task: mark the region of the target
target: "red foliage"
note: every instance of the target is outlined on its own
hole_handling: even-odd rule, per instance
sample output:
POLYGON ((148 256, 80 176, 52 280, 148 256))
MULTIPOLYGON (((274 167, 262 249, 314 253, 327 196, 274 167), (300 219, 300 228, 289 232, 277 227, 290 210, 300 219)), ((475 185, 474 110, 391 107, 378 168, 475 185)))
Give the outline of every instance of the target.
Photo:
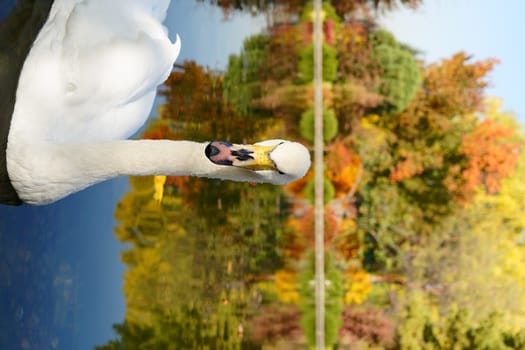
POLYGON ((331 46, 334 45, 335 41, 335 30, 334 21, 331 19, 327 19, 323 24, 324 39, 325 43, 326 43, 331 46))
POLYGON ((393 321, 384 314, 382 310, 376 309, 370 307, 352 306, 348 306, 343 313, 343 325, 339 333, 341 338, 351 344, 356 342, 357 340, 362 339, 372 344, 381 344, 387 346, 392 346, 395 341, 395 325, 393 321))
MULTIPOLYGON (((335 43, 335 34, 334 21, 330 18, 323 21, 323 26, 324 42, 331 46, 335 43)), ((313 41, 313 23, 309 21, 302 23, 302 30, 303 42, 306 44, 311 44, 313 41)))
POLYGON ((258 316, 254 317, 251 326, 251 338, 256 341, 261 342, 273 342, 284 338, 288 340, 300 339, 303 335, 303 331, 300 325, 300 313, 296 306, 279 306, 271 305, 266 307, 263 307, 258 316))

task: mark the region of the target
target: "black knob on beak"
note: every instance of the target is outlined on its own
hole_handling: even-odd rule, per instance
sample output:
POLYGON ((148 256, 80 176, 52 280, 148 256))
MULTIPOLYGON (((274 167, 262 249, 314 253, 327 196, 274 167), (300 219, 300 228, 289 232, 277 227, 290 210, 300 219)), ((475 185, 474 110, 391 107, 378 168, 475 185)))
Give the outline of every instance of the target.
POLYGON ((219 154, 220 152, 220 150, 216 147, 211 144, 213 143, 210 143, 206 146, 205 151, 205 155, 209 158, 210 158, 219 154))
POLYGON ((232 157, 229 147, 231 144, 220 142, 215 141, 208 144, 205 149, 205 154, 210 161, 216 164, 221 165, 232 165, 232 160, 229 159, 232 157))

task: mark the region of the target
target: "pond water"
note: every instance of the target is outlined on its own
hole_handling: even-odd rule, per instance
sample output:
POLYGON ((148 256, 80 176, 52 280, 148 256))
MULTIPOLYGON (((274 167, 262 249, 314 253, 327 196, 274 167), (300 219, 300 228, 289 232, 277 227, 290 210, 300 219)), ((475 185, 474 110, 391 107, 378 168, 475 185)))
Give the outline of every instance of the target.
MULTIPOLYGON (((116 336, 112 324, 122 324, 126 316, 126 297, 123 291, 125 266, 120 257, 122 250, 130 248, 131 244, 119 241, 114 234, 114 229, 119 224, 115 218, 118 203, 131 188, 127 178, 118 178, 90 188, 51 205, 39 207, 25 206, 14 207, 0 206, 0 349, 92 349, 107 343, 116 336)), ((260 30, 264 24, 264 18, 235 14, 226 22, 221 10, 206 4, 186 0, 172 2, 165 22, 172 38, 178 33, 182 40, 182 50, 178 62, 194 60, 201 65, 220 70, 225 68, 230 54, 238 53, 245 37, 260 30)), ((221 301, 220 305, 227 303, 226 294, 220 299, 220 293, 227 293, 233 289, 227 283, 235 283, 235 279, 219 277, 235 268, 230 259, 233 255, 231 242, 232 238, 215 239, 216 233, 211 232, 209 236, 190 236, 191 232, 185 235, 171 237, 178 244, 169 251, 172 260, 187 273, 170 271, 179 277, 169 281, 170 294, 178 291, 176 295, 151 295, 152 299, 180 306, 200 303, 199 311, 208 303, 212 309, 217 310, 216 299, 221 301), (218 257, 204 257, 199 255, 198 247, 218 251, 218 257), (197 261, 203 268, 192 273, 191 268, 197 261), (216 267, 216 275, 210 280, 206 275, 216 267), (221 255, 221 245, 228 245, 227 252, 221 255), (202 302, 194 294, 197 290, 201 292, 202 302), (179 302, 170 301, 173 298, 180 298, 179 302)), ((0 2, 0 20, 4 22, 16 4, 15 0, 0 2)), ((27 11, 32 11, 34 4, 45 7, 45 2, 21 1, 17 5, 25 5, 27 11)), ((154 307, 163 306, 151 304, 152 310, 143 310, 138 319, 152 317, 154 307)), ((130 284, 126 291, 130 296, 134 288, 139 289, 138 284, 130 284)), ((274 195, 271 201, 273 207, 278 206, 279 195, 274 195)), ((255 195, 248 187, 241 195, 255 195)), ((213 215, 212 210, 203 205, 200 209, 213 215)), ((165 212, 175 216, 177 212, 166 208, 165 212)), ((236 188, 234 196, 241 196, 240 191, 236 188)), ((156 107, 151 116, 156 118, 156 107)), ((217 208, 217 199, 211 206, 217 208)), ((163 102, 159 97, 156 106, 163 102)), ((208 228, 210 223, 200 223, 208 228)), ((224 205, 228 205, 228 200, 224 198, 224 205)), ((178 221, 187 220, 184 215, 178 221)), ((152 292, 144 288, 144 294, 152 292)), ((137 310, 146 306, 138 305, 137 310)), ((219 187, 216 182, 211 187, 219 187)), ((239 322, 234 327, 242 327, 239 322)))

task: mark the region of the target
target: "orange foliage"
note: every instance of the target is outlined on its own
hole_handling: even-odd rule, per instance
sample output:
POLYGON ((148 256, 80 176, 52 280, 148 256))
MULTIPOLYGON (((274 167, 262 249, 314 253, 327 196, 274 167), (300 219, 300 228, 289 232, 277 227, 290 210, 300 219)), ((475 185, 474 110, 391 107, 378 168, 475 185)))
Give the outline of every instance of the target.
POLYGON ((171 185, 177 187, 180 195, 183 199, 185 204, 186 205, 190 206, 194 204, 195 196, 200 190, 202 186, 202 180, 193 178, 189 176, 168 176, 166 182, 166 186, 171 185))
POLYGON ((451 189, 468 194, 473 193, 474 189, 479 185, 483 185, 488 193, 495 193, 499 190, 502 179, 506 178, 514 169, 519 156, 522 144, 511 141, 514 131, 512 128, 497 123, 490 119, 480 123, 471 133, 464 136, 462 142, 462 153, 468 157, 468 166, 461 174, 462 184, 462 188, 455 188, 453 182, 449 182, 451 189))
POLYGON ((154 127, 155 128, 150 128, 144 132, 142 138, 145 139, 169 139, 173 137, 171 132, 170 131, 168 126, 163 124, 159 124, 154 127))
POLYGON ((415 152, 404 152, 404 160, 399 162, 392 168, 390 173, 389 178, 391 182, 397 182, 420 174, 424 171, 424 167, 422 163, 417 159, 419 155, 415 152))
POLYGON ((303 256, 303 254, 306 248, 306 242, 305 237, 301 234, 302 220, 298 218, 289 218, 285 224, 284 230, 285 234, 284 235, 283 250, 285 255, 290 258, 294 260, 300 260, 303 256))
POLYGON ((359 156, 350 150, 350 148, 343 139, 332 143, 329 147, 329 152, 326 158, 326 174, 334 186, 337 198, 346 194, 354 187, 359 175, 361 163, 359 156))
POLYGON ((298 180, 292 182, 286 185, 285 188, 288 193, 292 195, 301 198, 305 198, 304 191, 303 191, 305 187, 310 180, 313 176, 313 168, 312 166, 304 177, 298 180))
MULTIPOLYGON (((325 209, 324 221, 325 231, 325 249, 336 249, 338 258, 350 259, 354 257, 358 254, 360 247, 360 241, 356 227, 356 223, 353 218, 347 217, 342 218, 337 213, 337 209, 328 205, 325 209)), ((307 248, 313 249, 315 244, 314 227, 314 209, 310 206, 301 207, 302 217, 291 217, 286 221, 285 226, 284 242, 282 246, 285 255, 290 258, 296 260, 302 259, 307 248)), ((347 211, 351 217, 355 217, 355 208, 351 202, 351 208, 347 211)))
POLYGON ((186 120, 190 121, 195 120, 193 112, 197 111, 204 103, 209 101, 211 97, 220 92, 219 90, 215 89, 214 78, 209 72, 205 71, 202 67, 191 61, 183 62, 183 71, 173 71, 164 84, 161 90, 161 94, 167 96, 167 107, 162 110, 161 119, 169 119, 179 121, 186 120))

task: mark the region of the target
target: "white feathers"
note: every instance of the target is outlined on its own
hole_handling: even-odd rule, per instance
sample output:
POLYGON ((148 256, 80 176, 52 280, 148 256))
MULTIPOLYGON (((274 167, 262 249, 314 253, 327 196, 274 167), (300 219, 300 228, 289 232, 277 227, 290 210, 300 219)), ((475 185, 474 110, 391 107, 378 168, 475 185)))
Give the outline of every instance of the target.
POLYGON ((161 24, 170 0, 55 0, 48 19, 39 34, 24 64, 19 81, 7 149, 7 165, 10 179, 20 198, 29 204, 46 204, 57 200, 93 184, 121 175, 190 175, 244 181, 286 183, 304 175, 310 165, 309 153, 302 145, 284 142, 272 154, 272 158, 284 175, 274 171, 259 172, 212 164, 203 152, 207 144, 184 141, 123 140, 141 127, 149 115, 157 88, 169 75, 181 48, 181 42, 177 35, 175 44, 169 40, 166 28, 161 24))

